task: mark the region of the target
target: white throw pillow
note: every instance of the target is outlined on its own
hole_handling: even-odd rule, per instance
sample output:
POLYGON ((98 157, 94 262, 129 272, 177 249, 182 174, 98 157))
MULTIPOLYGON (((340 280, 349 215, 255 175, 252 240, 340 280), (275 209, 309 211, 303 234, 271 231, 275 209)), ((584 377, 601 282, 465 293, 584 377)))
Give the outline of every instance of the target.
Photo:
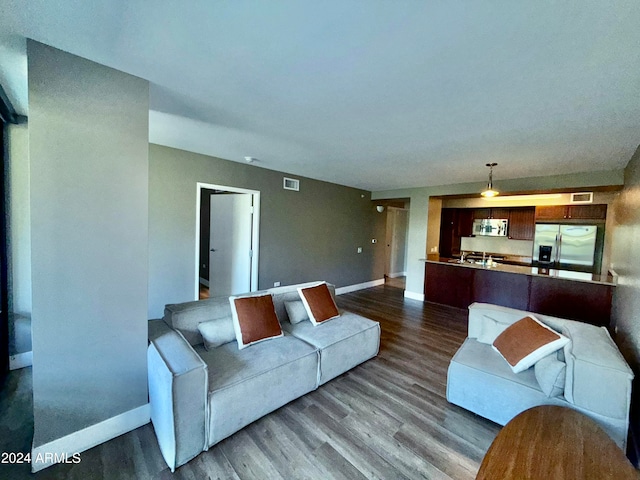
POLYGON ((239 349, 243 349, 251 345, 271 339, 284 336, 276 314, 271 293, 240 296, 229 296, 236 339, 239 349))
POLYGON ((285 301, 285 307, 289 320, 291 324, 296 324, 309 319, 307 311, 301 299, 296 301, 285 301))
POLYGON ((340 314, 326 282, 322 282, 317 285, 309 287, 301 287, 297 288, 298 292, 307 312, 308 317, 315 327, 323 322, 338 318, 340 314))
POLYGON ((514 373, 519 373, 529 368, 542 358, 564 347, 570 340, 537 320, 533 315, 529 315, 511 325, 502 332, 493 343, 493 349, 501 355, 509 365, 514 373))
POLYGON ((236 340, 236 336, 232 316, 208 321, 198 324, 198 329, 204 341, 205 349, 209 350, 230 342, 236 340))
POLYGON ((549 397, 554 397, 559 396, 564 393, 564 389, 566 377, 566 364, 558 359, 558 351, 552 354, 544 357, 534 364, 534 370, 535 376, 543 392, 549 397))

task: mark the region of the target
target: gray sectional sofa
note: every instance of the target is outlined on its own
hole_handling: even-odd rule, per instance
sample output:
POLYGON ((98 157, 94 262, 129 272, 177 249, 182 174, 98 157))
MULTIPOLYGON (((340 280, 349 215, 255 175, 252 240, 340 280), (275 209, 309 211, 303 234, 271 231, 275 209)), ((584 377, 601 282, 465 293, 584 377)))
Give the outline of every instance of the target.
POLYGON ((469 306, 468 336, 450 362, 447 384, 447 399, 451 402, 499 424, 504 425, 521 412, 535 406, 547 404, 570 407, 594 419, 622 449, 626 447, 633 373, 604 327, 598 327, 584 323, 538 314, 533 314, 539 320, 570 339, 569 343, 553 356, 552 361, 557 365, 565 364, 563 376, 553 376, 561 382, 545 393, 541 387, 545 380, 545 372, 538 364, 520 373, 513 373, 507 363, 492 347, 491 335, 485 335, 500 324, 509 325, 532 313, 489 304, 475 303, 469 306))
MULTIPOLYGON (((294 324, 289 321, 284 301, 299 300, 297 287, 316 285, 312 283, 269 289, 284 336, 264 341, 239 350, 235 340, 206 351, 198 327, 198 323, 216 320, 222 328, 228 328, 228 322, 233 322, 228 296, 166 306, 164 319, 150 322, 150 342, 148 350, 149 388, 152 421, 163 457, 172 471, 211 446, 236 432, 252 422, 303 395, 361 363, 377 355, 380 341, 380 327, 378 323, 349 312, 341 312, 341 316, 314 327, 309 320, 294 324)), ((329 284, 330 293, 335 297, 335 288, 329 284)))

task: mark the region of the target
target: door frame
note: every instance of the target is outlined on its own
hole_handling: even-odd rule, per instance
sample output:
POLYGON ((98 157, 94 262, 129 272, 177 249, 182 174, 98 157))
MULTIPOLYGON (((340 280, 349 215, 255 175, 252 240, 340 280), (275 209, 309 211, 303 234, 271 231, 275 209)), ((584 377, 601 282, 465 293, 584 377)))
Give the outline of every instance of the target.
POLYGON ((235 187, 199 182, 197 182, 196 189, 196 215, 194 277, 195 277, 194 292, 194 299, 199 300, 200 271, 199 267, 200 261, 200 225, 201 193, 202 189, 220 190, 233 193, 251 194, 253 206, 252 231, 251 245, 252 253, 251 263, 250 282, 252 292, 258 290, 259 245, 260 217, 260 191, 235 187))

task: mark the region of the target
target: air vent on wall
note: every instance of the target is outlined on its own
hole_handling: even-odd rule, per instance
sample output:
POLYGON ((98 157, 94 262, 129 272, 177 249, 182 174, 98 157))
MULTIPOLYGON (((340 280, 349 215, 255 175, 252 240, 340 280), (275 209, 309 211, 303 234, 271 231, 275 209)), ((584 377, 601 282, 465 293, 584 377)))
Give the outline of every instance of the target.
POLYGON ((299 191, 299 188, 300 182, 298 179, 294 179, 285 177, 283 179, 283 188, 287 190, 299 191))
POLYGON ((570 203, 573 204, 578 204, 593 203, 593 192, 582 192, 580 193, 572 193, 570 203))

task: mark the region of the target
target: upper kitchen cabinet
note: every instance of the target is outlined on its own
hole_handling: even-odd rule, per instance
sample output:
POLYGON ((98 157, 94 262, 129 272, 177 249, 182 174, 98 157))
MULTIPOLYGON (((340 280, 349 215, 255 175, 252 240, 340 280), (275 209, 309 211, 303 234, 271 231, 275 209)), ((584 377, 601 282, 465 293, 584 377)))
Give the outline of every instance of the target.
POLYGON ((471 210, 473 220, 480 219, 486 219, 491 218, 491 208, 477 208, 471 210))
POLYGON ((569 220, 579 220, 604 221, 606 218, 607 204, 589 204, 587 205, 565 205, 543 206, 539 206, 535 208, 535 220, 541 222, 559 222, 569 220))
POLYGON ((443 208, 441 215, 441 226, 439 244, 439 252, 441 257, 451 257, 455 254, 459 254, 460 248, 460 237, 458 233, 458 209, 452 208, 443 208))
POLYGON ((472 209, 473 220, 480 219, 509 219, 509 208, 480 208, 478 209, 472 209))
POLYGON ((473 234, 473 230, 474 210, 470 209, 458 209, 457 223, 458 235, 460 237, 468 237, 473 234))
POLYGON ((509 215, 508 238, 515 240, 534 240, 535 228, 536 211, 535 207, 525 207, 521 208, 511 208, 509 211, 509 215))
POLYGON ((578 219, 601 220, 606 220, 607 204, 590 204, 588 205, 570 205, 568 208, 568 219, 578 219))

